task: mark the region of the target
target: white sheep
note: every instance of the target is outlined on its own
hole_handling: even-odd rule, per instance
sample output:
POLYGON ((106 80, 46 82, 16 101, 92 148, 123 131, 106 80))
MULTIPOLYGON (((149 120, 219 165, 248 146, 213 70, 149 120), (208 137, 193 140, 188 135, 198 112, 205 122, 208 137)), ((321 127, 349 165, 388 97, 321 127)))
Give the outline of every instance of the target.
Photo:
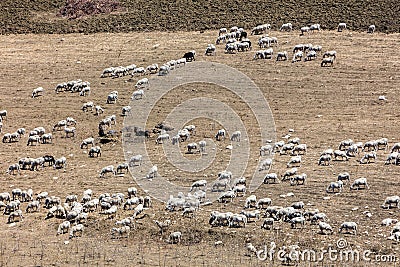
POLYGON ((303 51, 297 51, 293 56, 292 63, 296 62, 301 61, 301 60, 303 56, 303 51))
MULTIPOLYGON (((331 51, 327 51, 323 54, 323 58, 331 58, 336 59, 337 53, 335 50, 329 50, 331 51)), ((346 140, 349 141, 353 141, 350 139, 346 140)))
POLYGON ((346 23, 342 23, 344 22, 338 24, 338 32, 341 32, 347 28, 347 27, 346 23))
POLYGON ((36 200, 34 201, 33 201, 27 204, 26 211, 26 213, 33 212, 35 211, 36 212, 40 210, 40 202, 36 200))
POLYGON ((386 198, 381 207, 384 208, 385 208, 389 209, 393 207, 392 205, 394 204, 394 207, 400 208, 399 204, 400 200, 400 197, 397 195, 393 195, 395 196, 390 196, 386 198), (386 206, 387 204, 387 208, 386 206))
POLYGON ((125 115, 130 114, 131 110, 131 106, 127 105, 129 106, 126 106, 122 107, 122 111, 121 115, 123 116, 127 116, 125 115))
POLYGON ((182 235, 183 234, 179 231, 175 232, 172 232, 169 236, 168 242, 174 244, 179 244, 181 241, 182 235))
POLYGON ((212 44, 208 44, 205 51, 205 55, 210 56, 212 56, 216 54, 216 49, 215 45, 212 44))
POLYGON ((341 150, 334 150, 333 156, 334 154, 334 160, 344 160, 348 161, 349 159, 349 157, 348 157, 346 152, 341 150))
POLYGON ((150 169, 147 175, 146 176, 147 180, 148 179, 156 178, 158 174, 158 169, 156 165, 153 165, 150 169))
POLYGON ((321 30, 320 24, 312 24, 309 28, 310 31, 313 32, 316 30, 319 31, 321 30))
POLYGON ((54 169, 65 168, 66 166, 66 159, 63 155, 63 157, 61 157, 55 160, 53 167, 54 169))
POLYGON ((57 235, 58 235, 62 234, 67 233, 70 228, 71 224, 70 221, 65 221, 61 223, 60 223, 57 231, 57 235))
POLYGON ((110 173, 114 175, 116 175, 116 172, 113 165, 109 165, 101 169, 100 174, 100 178, 103 178, 104 177, 106 173, 110 173))
POLYGON ((320 156, 318 163, 318 165, 322 165, 326 166, 331 164, 330 163, 332 159, 331 155, 329 154, 324 154, 320 156))
POLYGON ((386 165, 391 164, 396 164, 396 162, 399 157, 400 153, 398 152, 393 152, 389 154, 384 164, 386 165))
POLYGON ((99 146, 92 146, 89 151, 88 153, 89 157, 94 157, 95 153, 97 158, 98 157, 101 156, 101 147, 99 146))
POLYGON ((138 154, 139 155, 132 156, 129 160, 129 166, 132 167, 137 165, 140 166, 142 162, 142 157, 143 159, 142 155, 138 154))
POLYGON ((354 222, 343 222, 340 227, 339 229, 339 233, 341 233, 343 229, 347 231, 348 232, 352 230, 353 232, 354 230, 354 235, 358 234, 357 233, 357 224, 354 222))
POLYGON ((328 223, 324 222, 319 222, 319 227, 321 235, 322 234, 327 234, 328 231, 330 233, 328 234, 333 234, 333 228, 328 223))
POLYGON ((356 186, 358 191, 359 190, 361 186, 362 187, 365 189, 369 189, 368 182, 367 184, 367 179, 365 177, 359 178, 355 180, 354 180, 353 184, 350 186, 350 190, 356 189, 355 188, 356 186))
POLYGON ((374 163, 377 159, 377 155, 375 151, 372 151, 368 153, 363 154, 365 155, 360 159, 360 163, 363 164, 367 163, 367 164, 371 162, 371 159, 375 160, 374 161, 374 163))
POLYGON ((17 172, 17 174, 21 174, 20 173, 20 165, 17 163, 9 165, 8 169, 6 173, 9 174, 16 174, 15 172, 17 172))
POLYGON ((305 144, 299 144, 295 146, 292 150, 291 155, 302 155, 306 154, 307 150, 307 145, 305 144))
POLYGON ((283 181, 288 178, 290 178, 295 175, 297 174, 298 168, 296 167, 294 167, 290 169, 285 171, 285 172, 282 176, 282 181, 283 181))
POLYGON ((271 198, 263 198, 259 199, 256 205, 256 208, 259 209, 264 209, 271 205, 272 203, 272 202, 271 198))
POLYGON ((247 223, 247 217, 245 215, 241 214, 232 214, 232 215, 229 219, 229 227, 240 227, 242 222, 242 226, 245 227, 247 223))
POLYGON ((372 24, 371 26, 370 24, 367 30, 367 33, 371 33, 371 34, 375 32, 375 30, 376 26, 372 24))
POLYGON ((285 23, 280 27, 280 31, 292 31, 292 24, 290 23, 285 23))
POLYGON ((269 173, 265 175, 263 182, 264 184, 268 184, 272 182, 269 181, 273 180, 273 183, 276 183, 277 178, 278 180, 278 175, 275 173, 269 173))
POLYGON ((343 181, 341 182, 348 180, 346 181, 350 181, 350 174, 347 172, 341 172, 343 173, 339 173, 338 176, 337 181, 343 181))
MULTIPOLYGON (((152 64, 146 67, 146 72, 147 72, 151 74, 155 74, 159 71, 159 67, 158 64, 154 63, 155 64, 152 64)), ((145 77, 144 79, 146 79, 145 77)))
POLYGON ((89 144, 93 147, 95 144, 95 139, 93 137, 89 137, 89 138, 84 139, 81 144, 80 147, 81 149, 86 148, 88 148, 89 144))
POLYGON ((321 62, 321 67, 333 66, 334 60, 334 58, 323 58, 321 62))
POLYGON ((272 230, 273 230, 274 226, 274 219, 272 218, 265 218, 261 226, 261 229, 272 230))
POLYGON ((104 110, 101 106, 97 105, 95 107, 95 112, 96 116, 98 116, 103 113, 104 113, 104 110))
POLYGON ((295 156, 291 157, 291 158, 287 164, 287 168, 294 167, 292 166, 300 167, 301 165, 301 160, 302 162, 301 156, 295 156))
POLYGON ((202 153, 207 152, 205 151, 206 149, 206 144, 207 144, 205 140, 201 140, 200 142, 199 140, 199 144, 198 142, 200 151, 202 153))
POLYGON ((243 197, 244 195, 245 197, 246 189, 247 191, 246 186, 247 185, 240 184, 239 185, 235 185, 232 189, 232 191, 237 195, 235 196, 239 196, 239 193, 241 193, 243 197))
POLYGON ((256 207, 257 203, 257 199, 256 195, 250 195, 250 196, 246 198, 245 204, 244 208, 246 209, 249 208, 256 207))
POLYGON ((81 237, 82 236, 84 228, 84 225, 82 224, 79 224, 72 226, 70 230, 69 237, 71 239, 75 237, 77 237, 78 232, 79 233, 81 237))
POLYGON ((271 167, 273 162, 272 159, 268 158, 269 159, 263 159, 265 160, 261 161, 259 169, 259 171, 269 170, 271 167))
POLYGON ((305 33, 309 33, 310 31, 310 27, 306 26, 300 28, 301 34, 299 35, 304 35, 305 33))
POLYGON ((337 190, 338 188, 339 193, 341 193, 343 188, 343 182, 340 180, 336 182, 331 182, 326 189, 326 192, 329 193, 334 193, 336 188, 337 190))
MULTIPOLYGON (((148 86, 149 86, 149 79, 147 78, 143 78, 139 80, 138 80, 135 85, 135 88, 144 88, 148 86)), ((158 67, 157 65, 157 69, 158 71, 158 67)))
POLYGON ((40 96, 40 94, 44 92, 44 88, 42 87, 37 87, 39 88, 34 89, 32 93, 32 98, 34 98, 40 96))
POLYGON ((221 140, 221 138, 225 139, 226 135, 226 131, 224 129, 220 129, 215 136, 216 140, 219 141, 221 140))
POLYGON ((278 52, 276 57, 276 61, 286 61, 288 59, 288 55, 287 51, 280 51, 282 52, 278 52))
POLYGON ((290 185, 304 185, 307 178, 307 175, 305 173, 301 173, 303 174, 295 175, 294 176, 290 178, 290 185))
POLYGON ((18 221, 23 221, 24 215, 23 217, 22 210, 18 209, 19 210, 16 210, 10 213, 8 219, 7 223, 11 223, 15 222, 16 219, 18 219, 18 221))
POLYGON ((233 141, 240 142, 241 138, 241 133, 240 131, 236 131, 232 133, 231 137, 231 141, 233 141))
POLYGON ((64 126, 65 137, 67 138, 72 137, 74 137, 76 132, 76 128, 74 127, 70 127, 64 126))
POLYGON ((212 190, 210 191, 220 191, 220 187, 223 187, 224 190, 226 190, 227 186, 230 190, 230 185, 229 180, 225 179, 221 179, 223 180, 219 180, 215 181, 213 185, 212 186, 212 190))
POLYGON ((205 180, 197 180, 199 181, 194 181, 196 182, 192 183, 190 191, 191 192, 195 189, 199 189, 200 187, 204 187, 203 188, 205 191, 207 186, 207 181, 205 180))
POLYGON ((289 221, 291 225, 291 227, 292 229, 296 228, 298 224, 302 225, 304 227, 306 220, 303 216, 299 217, 296 217, 292 219, 289 221))
POLYGON ((125 236, 127 239, 129 236, 130 230, 131 230, 130 226, 126 225, 119 227, 113 227, 111 230, 111 234, 112 238, 120 238, 125 236))

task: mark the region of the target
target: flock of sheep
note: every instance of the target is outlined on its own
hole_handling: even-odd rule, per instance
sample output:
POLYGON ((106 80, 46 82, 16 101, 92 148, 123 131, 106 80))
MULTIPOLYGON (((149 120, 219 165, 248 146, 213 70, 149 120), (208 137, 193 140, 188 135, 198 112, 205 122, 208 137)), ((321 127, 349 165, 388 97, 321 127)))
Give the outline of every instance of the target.
MULTIPOLYGON (((59 225, 56 234, 61 236, 69 232, 69 239, 83 234, 87 226, 87 220, 95 213, 108 219, 115 220, 115 225, 109 230, 112 238, 128 237, 138 220, 146 218, 145 211, 152 208, 152 199, 148 196, 139 196, 136 187, 129 187, 125 192, 103 193, 96 196, 91 189, 85 190, 82 195, 53 196, 47 192, 34 193, 32 189, 15 188, 10 192, 0 192, 0 208, 10 224, 24 219, 24 213, 40 212, 45 209, 43 218, 47 220, 59 220, 59 225), (130 211, 131 215, 121 219, 116 219, 118 210, 130 211)), ((280 206, 277 201, 267 197, 259 197, 253 194, 247 197, 246 177, 233 177, 232 173, 221 169, 210 187, 206 180, 199 180, 193 183, 189 192, 179 193, 177 197, 171 196, 164 208, 172 213, 180 211, 183 217, 194 217, 201 209, 201 205, 214 205, 207 201, 207 191, 221 192, 217 202, 224 203, 227 208, 237 198, 244 198, 243 209, 238 213, 214 210, 210 213, 209 222, 210 227, 222 227, 237 228, 246 227, 250 223, 257 224, 260 220, 259 229, 273 230, 276 224, 289 224, 291 229, 307 227, 307 223, 312 227, 318 227, 321 234, 335 234, 334 227, 329 224, 326 214, 318 209, 307 208, 303 201, 294 202, 289 206, 280 206)), ((258 172, 265 172, 264 186, 272 186, 276 183, 288 182, 289 186, 304 186, 309 179, 307 174, 298 172, 309 147, 298 138, 287 137, 287 141, 270 142, 261 146, 259 151, 260 156, 273 155, 281 157, 290 157, 287 162, 287 169, 280 175, 274 172, 269 172, 273 166, 271 158, 260 161, 258 172)), ((376 164, 379 152, 389 150, 387 137, 362 143, 344 139, 335 149, 328 148, 322 152, 316 165, 322 168, 338 161, 348 162, 356 158, 360 164, 376 164)), ((139 67, 134 64, 107 68, 102 71, 101 77, 121 78, 128 75, 140 78, 136 83, 131 99, 140 101, 145 95, 144 90, 150 88, 151 78, 143 75, 165 75, 195 59, 196 51, 189 51, 181 58, 169 61, 162 65, 152 64, 146 67, 139 67)), ((174 145, 186 142, 187 153, 205 154, 207 144, 205 140, 191 141, 196 131, 196 125, 187 125, 172 135, 174 128, 164 123, 159 123, 152 131, 135 129, 135 134, 153 138, 157 146, 169 141, 174 145)), ((251 50, 252 45, 244 30, 235 26, 228 31, 225 27, 220 29, 216 44, 208 44, 204 55, 213 56, 219 44, 225 43, 225 53, 232 53, 251 50)), ((77 122, 70 116, 55 123, 53 129, 48 133, 44 127, 38 127, 28 131, 27 146, 47 145, 53 143, 53 135, 63 131, 65 138, 75 138, 77 122)), ((67 163, 65 155, 57 158, 52 155, 45 155, 37 158, 23 158, 8 167, 7 174, 16 175, 25 170, 40 171, 50 166, 56 169, 65 168, 67 163)), ((342 193, 346 187, 350 190, 370 190, 366 177, 353 178, 347 171, 339 174, 335 180, 326 185, 326 194, 342 193)), ((134 155, 127 161, 116 166, 110 165, 106 166, 99 171, 100 178, 122 174, 142 164, 142 155, 134 155)), ((90 83, 82 80, 59 83, 54 90, 56 94, 66 92, 77 93, 84 97, 90 97, 90 83)), ((318 45, 300 44, 293 48, 293 62, 315 60, 322 47, 318 45)), ((258 45, 266 50, 255 51, 254 59, 272 59, 274 52, 272 46, 278 46, 278 39, 267 34, 258 39, 258 45)), ((88 149, 88 157, 102 157, 101 148, 92 136, 83 139, 80 145, 80 149, 88 149)), ((225 129, 221 129, 214 133, 216 142, 224 141, 228 136, 231 142, 241 142, 241 131, 227 133, 225 129)), ((385 164, 400 165, 400 143, 394 143, 386 157, 385 164)), ((3 143, 19 142, 27 133, 24 128, 18 128, 12 133, 4 133, 2 139, 3 143)), ((337 227, 338 233, 351 232, 356 235, 359 230, 356 221, 344 221, 337 227)), ((388 218, 382 221, 382 225, 394 225, 389 238, 400 241, 400 226, 395 219, 388 218)), ((104 113, 104 109, 91 100, 82 105, 82 112, 93 112, 97 117, 104 113)), ((383 201, 382 209, 400 208, 400 196, 389 196, 383 201)), ((108 129, 116 125, 116 115, 112 114, 100 120, 98 129, 108 129)), ((332 66, 336 57, 336 51, 325 51, 322 55, 321 66, 332 66)), ((251 35, 266 34, 271 27, 268 23, 251 29, 251 35)), ((167 241, 171 243, 181 243, 182 231, 170 232, 167 241)), ((309 27, 301 27, 301 35, 321 30, 320 24, 314 24, 309 27)), ((105 100, 106 104, 115 104, 118 100, 118 91, 112 91, 105 100)), ((170 219, 163 222, 153 220, 162 233, 167 230, 171 224, 170 219)), ((147 172, 146 179, 157 179, 158 168, 155 164, 147 172)), ((280 51, 276 53, 276 61, 288 61, 288 51, 280 51)), ((36 98, 44 93, 44 88, 38 87, 32 91, 32 98, 36 98)), ((4 110, 0 112, 0 133, 8 112, 4 110)), ((127 116, 132 110, 132 106, 124 106, 121 111, 121 116, 127 116)), ((280 31, 292 31, 293 27, 289 22, 281 26, 280 31)), ((346 30, 346 25, 340 22, 338 31, 346 30)), ((368 29, 369 34, 375 32, 375 26, 371 25, 368 29)), ((254 252, 255 247, 248 243, 247 248, 254 252)))

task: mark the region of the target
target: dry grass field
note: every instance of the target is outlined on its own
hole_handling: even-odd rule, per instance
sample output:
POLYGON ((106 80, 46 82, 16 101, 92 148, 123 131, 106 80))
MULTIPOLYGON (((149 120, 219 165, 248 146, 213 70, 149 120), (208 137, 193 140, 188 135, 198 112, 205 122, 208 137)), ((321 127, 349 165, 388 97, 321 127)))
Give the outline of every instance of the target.
MULTIPOLYGON (((111 239, 110 231, 115 222, 96 212, 90 214, 83 236, 68 241, 68 234, 55 236, 60 219, 52 218, 45 221, 47 211, 43 206, 40 212, 25 214, 24 221, 8 225, 6 215, 0 217, 0 266, 7 266, 228 266, 278 266, 279 262, 259 261, 254 255, 249 257, 245 245, 248 240, 259 249, 273 241, 279 246, 297 244, 303 249, 321 249, 333 244, 340 238, 345 238, 352 249, 369 250, 376 254, 394 254, 399 257, 397 243, 387 240, 392 228, 379 226, 383 218, 399 218, 398 209, 385 210, 380 207, 385 197, 398 194, 400 174, 398 166, 383 164, 389 151, 379 150, 377 162, 363 165, 358 162, 363 153, 347 161, 333 161, 331 166, 318 166, 319 154, 327 148, 337 148, 340 141, 348 138, 363 142, 384 137, 389 138, 389 147, 399 140, 399 98, 400 73, 399 34, 366 33, 325 31, 304 36, 293 33, 271 32, 270 36, 277 36, 280 43, 274 51, 287 50, 291 59, 293 46, 299 43, 322 44, 323 51, 336 50, 338 55, 333 67, 320 68, 321 55, 316 61, 291 63, 272 60, 252 60, 255 50, 232 55, 223 53, 223 46, 218 46, 216 56, 208 57, 203 55, 206 44, 215 42, 217 31, 200 32, 99 33, 95 34, 8 35, 0 37, 0 108, 8 111, 7 119, 3 121, 2 134, 24 127, 29 131, 41 125, 49 132, 55 123, 70 116, 77 120, 76 137, 66 139, 63 132, 54 132, 54 143, 35 146, 26 146, 27 135, 16 143, 0 143, 0 192, 11 192, 12 188, 33 189, 34 193, 45 191, 62 199, 72 193, 81 197, 84 190, 91 188, 97 197, 102 193, 126 192, 127 187, 138 186, 130 174, 99 178, 100 169, 108 165, 115 165, 125 161, 122 140, 102 145, 102 157, 88 158, 87 149, 80 149, 80 143, 85 138, 98 135, 98 123, 104 116, 117 114, 117 124, 111 129, 122 130, 124 118, 120 116, 122 107, 129 104, 137 77, 99 78, 105 67, 134 64, 145 67, 153 63, 161 64, 182 57, 184 52, 194 49, 198 55, 195 61, 213 61, 233 67, 250 77, 262 91, 270 106, 275 121, 277 140, 288 133, 289 128, 294 129, 293 137, 298 137, 309 147, 300 170, 309 176, 304 186, 291 186, 288 182, 261 185, 255 192, 258 198, 270 197, 275 205, 286 206, 301 199, 309 208, 316 208, 327 214, 334 231, 334 235, 320 235, 317 226, 307 223, 304 229, 290 229, 289 223, 277 222, 274 232, 260 229, 262 220, 250 223, 244 228, 210 227, 208 221, 211 210, 241 212, 245 198, 240 197, 228 204, 215 203, 201 208, 194 218, 185 218, 178 212, 167 212, 163 203, 154 200, 153 207, 145 211, 129 238, 111 239), (5 174, 9 165, 24 157, 39 157, 46 154, 67 158, 67 168, 54 170, 51 166, 39 171, 22 170, 20 175, 5 174), (347 184, 341 194, 327 194, 325 190, 329 182, 336 180, 337 174, 347 170, 352 178, 367 177, 370 190, 350 191, 347 184), (80 79, 90 82, 92 91, 87 98, 68 92, 55 93, 54 88, 59 82, 80 79), (343 221, 356 221, 359 227, 357 235, 339 234, 338 229, 343 221), (89 100, 105 108, 105 113, 97 117, 91 112, 84 113, 80 108, 89 100), (169 219, 173 222, 167 233, 160 237, 154 219, 161 220, 169 219), (165 241, 169 233, 178 230, 183 233, 181 244, 173 245, 165 241), (116 89, 119 93, 117 104, 106 104, 106 96, 116 89), (31 98, 31 91, 40 85, 46 90, 41 97, 31 98), (279 196, 293 191, 294 196, 285 198, 279 196), (378 101, 379 95, 385 95, 388 101, 378 101), (214 246, 215 241, 222 241, 222 246, 214 246), (371 217, 365 216, 365 211, 370 211, 371 217)), ((158 101, 147 124, 150 128, 165 118, 172 108, 187 99, 204 96, 220 100, 230 106, 244 120, 250 139, 252 157, 248 168, 256 168, 260 139, 253 127, 255 123, 251 110, 230 92, 211 85, 198 85, 197 90, 184 86, 176 88, 158 101)), ((179 171, 169 164, 152 137, 148 143, 150 155, 158 164, 160 173, 179 183, 186 184, 222 170, 229 160, 228 140, 217 144, 216 158, 210 168, 202 172, 171 174, 179 171), (191 180, 182 181, 185 176, 191 180)), ((210 128, 212 121, 208 119, 193 120, 198 129, 196 138, 212 137, 219 125, 210 128)), ((271 171, 283 174, 290 156, 275 155, 271 171)), ((337 266, 369 266, 381 263, 373 261, 357 263, 323 262, 337 266)), ((116 219, 121 219, 133 213, 120 209, 116 219)), ((132 103, 132 113, 140 109, 140 100, 132 103)), ((322 263, 301 262, 301 266, 321 266, 322 263)), ((256 45, 256 36, 249 36, 256 45)), ((190 154, 189 160, 198 157, 190 154)), ((25 212, 26 202, 21 207, 25 212)))

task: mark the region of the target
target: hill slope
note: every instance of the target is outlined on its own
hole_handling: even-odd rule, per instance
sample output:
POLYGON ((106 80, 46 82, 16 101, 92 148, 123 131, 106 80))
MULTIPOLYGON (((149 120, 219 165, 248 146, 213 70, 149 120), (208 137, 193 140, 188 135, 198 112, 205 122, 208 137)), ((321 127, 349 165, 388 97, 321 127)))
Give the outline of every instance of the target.
POLYGON ((346 22, 350 30, 365 31, 369 24, 377 25, 377 31, 386 32, 400 32, 400 21, 398 17, 400 6, 397 1, 392 0, 376 1, 359 1, 351 0, 342 2, 335 0, 321 1, 313 0, 307 1, 306 5, 294 0, 278 1, 262 1, 258 0, 240 1, 198 1, 194 0, 186 1, 179 0, 173 3, 165 0, 156 1, 132 0, 120 0, 123 7, 120 11, 107 15, 100 15, 82 18, 74 20, 56 16, 66 2, 61 0, 25 1, 19 0, 14 1, 8 0, 0 2, 0 24, 1 34, 20 33, 59 33, 82 32, 88 33, 101 32, 126 32, 130 31, 163 30, 173 31, 182 30, 203 30, 236 25, 249 29, 259 23, 269 23, 275 28, 286 22, 290 22, 297 28, 312 23, 320 23, 324 29, 334 29, 339 22, 346 22))

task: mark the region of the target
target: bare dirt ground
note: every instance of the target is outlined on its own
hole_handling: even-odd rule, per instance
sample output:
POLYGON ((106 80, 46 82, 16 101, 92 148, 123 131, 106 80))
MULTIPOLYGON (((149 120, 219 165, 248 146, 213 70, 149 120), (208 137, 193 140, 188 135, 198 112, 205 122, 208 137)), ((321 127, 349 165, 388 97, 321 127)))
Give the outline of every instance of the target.
MULTIPOLYGON (((0 36, 1 59, 0 64, 0 108, 9 111, 1 133, 12 132, 24 126, 28 131, 41 125, 49 132, 55 123, 70 116, 78 120, 75 138, 66 138, 62 132, 55 133, 53 144, 26 146, 26 135, 19 143, 0 144, 0 191, 10 191, 14 188, 33 189, 35 193, 46 191, 63 199, 69 194, 77 194, 80 198, 85 189, 92 188, 96 197, 102 193, 126 192, 128 187, 137 186, 130 174, 100 179, 98 172, 105 165, 115 165, 125 160, 121 142, 104 144, 102 157, 88 159, 87 150, 78 147, 84 138, 97 135, 98 121, 108 115, 117 114, 117 123, 112 129, 122 130, 121 107, 129 104, 134 84, 128 77, 113 79, 99 77, 103 69, 110 66, 125 66, 133 63, 144 67, 153 63, 161 64, 181 57, 185 51, 195 49, 198 53, 197 61, 213 61, 226 64, 245 73, 259 86, 268 101, 274 116, 278 140, 292 128, 296 130, 293 134, 309 147, 300 170, 309 176, 305 186, 291 186, 286 182, 270 185, 262 185, 255 193, 258 198, 270 197, 275 205, 285 206, 300 200, 326 213, 335 232, 332 236, 319 235, 317 226, 306 225, 303 229, 291 229, 287 223, 277 223, 277 230, 267 231, 260 229, 262 220, 248 224, 244 229, 230 229, 226 227, 209 227, 208 222, 210 210, 240 212, 244 204, 244 197, 238 198, 231 204, 216 203, 202 208, 194 218, 183 218, 180 212, 171 213, 164 210, 164 204, 156 201, 151 209, 145 211, 146 216, 138 221, 137 226, 128 239, 112 240, 109 232, 116 220, 108 220, 97 212, 90 214, 83 236, 66 243, 67 235, 55 236, 60 219, 44 220, 47 211, 43 207, 39 213, 25 214, 24 220, 13 225, 7 224, 7 216, 0 216, 0 264, 6 266, 79 266, 83 265, 148 266, 214 266, 241 265, 246 266, 279 265, 279 262, 261 262, 247 255, 245 244, 248 239, 258 248, 274 240, 279 246, 297 243, 301 248, 316 249, 326 248, 343 236, 352 249, 370 250, 378 254, 398 254, 398 245, 386 239, 391 229, 380 226, 382 219, 389 217, 398 219, 398 210, 383 210, 380 206, 387 196, 398 194, 399 166, 383 164, 389 151, 379 151, 376 163, 362 165, 357 161, 361 155, 346 162, 334 161, 331 166, 317 166, 319 154, 327 148, 336 148, 340 141, 348 138, 363 142, 384 137, 389 138, 389 147, 399 141, 398 110, 399 95, 397 91, 400 83, 398 46, 399 34, 374 34, 326 31, 301 37, 294 33, 271 32, 270 36, 277 36, 281 44, 274 51, 291 51, 294 45, 300 43, 322 44, 323 51, 335 49, 339 54, 333 68, 320 68, 320 60, 294 63, 271 60, 252 60, 255 51, 228 56, 219 45, 216 57, 206 57, 202 55, 207 43, 214 43, 217 34, 214 30, 203 33, 196 32, 107 34, 35 35, 16 35, 0 36), (9 165, 26 156, 39 157, 46 154, 67 158, 67 169, 55 170, 49 166, 41 171, 22 171, 20 175, 9 175, 5 173, 9 165), (330 200, 324 200, 326 186, 342 171, 349 171, 352 178, 367 177, 370 190, 350 191, 348 184, 341 195, 330 195, 330 200), (58 83, 75 79, 90 80, 92 91, 90 97, 80 97, 76 94, 63 92, 56 94, 53 90, 58 83), (180 245, 167 244, 159 234, 153 219, 171 219, 173 223, 168 232, 180 230, 184 234, 180 245), (356 221, 360 227, 357 236, 338 234, 338 228, 343 221, 356 221), (82 113, 81 106, 89 100, 105 107, 105 113, 97 117, 90 112, 82 113), (106 105, 106 96, 115 89, 120 93, 117 104, 106 105), (31 98, 31 91, 39 85, 46 89, 42 97, 31 98), (283 198, 278 196, 292 191, 295 197, 283 198), (378 101, 378 95, 386 95, 388 102, 378 101), (370 211, 373 217, 367 218, 363 211, 370 211), (224 245, 215 247, 214 242, 220 240, 224 245)), ((160 101, 148 123, 151 127, 163 119, 172 107, 186 98, 185 88, 177 88, 160 101)), ((246 114, 246 107, 230 93, 224 90, 212 92, 213 87, 199 87, 199 91, 188 96, 211 96, 225 101, 240 114, 246 114)), ((210 120, 192 121, 199 128, 198 138, 215 134, 209 127, 210 120)), ((283 174, 289 157, 276 155, 272 171, 283 174)), ((218 151, 216 161, 223 165, 229 160, 229 150, 218 151)), ((251 142, 254 159, 258 156, 259 139, 251 142)), ((159 171, 166 175, 171 174, 173 167, 165 164, 166 168, 159 171)), ((120 210, 117 216, 118 220, 127 216, 132 212, 120 210)), ((190 173, 191 181, 203 178, 204 172, 194 176, 190 173)), ((250 110, 247 125, 251 133, 252 121, 250 110)), ((215 173, 223 169, 212 167, 206 172, 215 173)), ((359 266, 377 265, 377 262, 363 263, 359 266)), ((320 264, 303 262, 304 266, 316 266, 320 264)), ((226 141, 218 147, 223 148, 230 142, 226 141)), ((132 112, 141 107, 135 103, 132 112)), ((151 138, 152 152, 156 151, 151 138)), ((254 44, 257 37, 251 36, 254 44)))

